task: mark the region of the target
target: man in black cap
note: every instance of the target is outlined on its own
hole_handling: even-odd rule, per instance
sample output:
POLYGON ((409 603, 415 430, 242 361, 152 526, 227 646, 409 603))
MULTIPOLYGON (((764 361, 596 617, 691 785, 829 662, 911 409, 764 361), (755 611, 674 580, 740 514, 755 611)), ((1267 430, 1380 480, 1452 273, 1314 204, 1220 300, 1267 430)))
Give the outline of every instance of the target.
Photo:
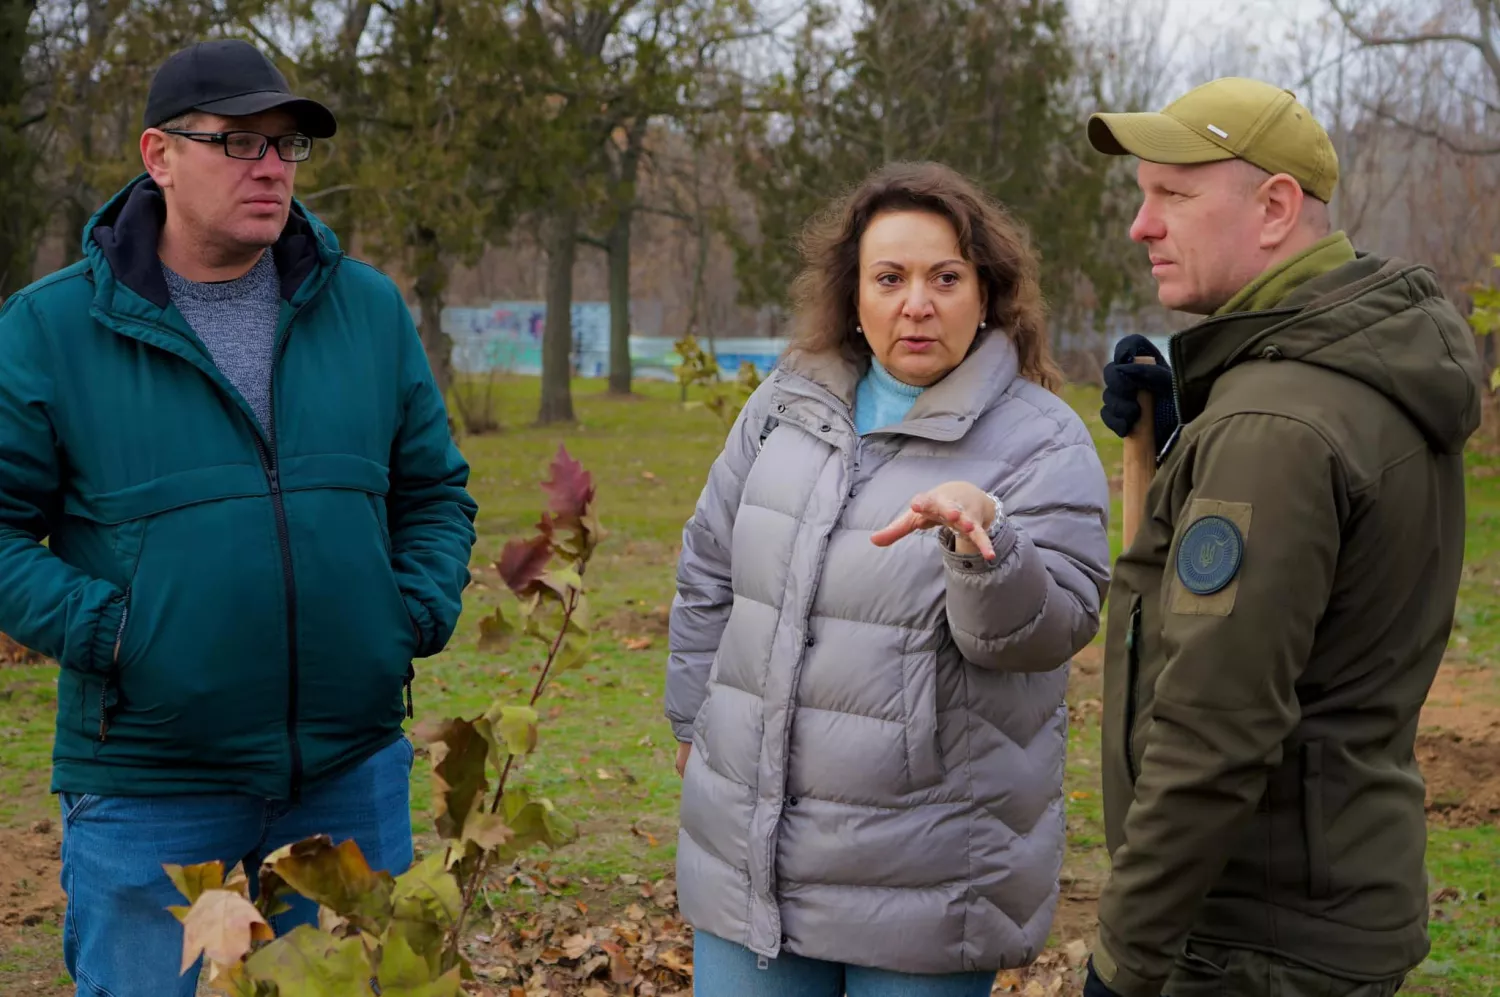
MULTIPOLYGON (((413 748, 401 729, 411 711, 412 660, 440 652, 456 627, 475 537, 467 465, 449 436, 446 410, 400 290, 376 269, 345 256, 333 234, 292 197, 297 166, 336 125, 326 107, 291 92, 282 74, 248 43, 213 40, 172 55, 151 85, 140 146, 146 172, 105 204, 83 232, 85 259, 9 297, 0 312, 0 630, 59 662, 53 781, 63 814, 64 957, 81 995, 192 997, 198 972, 180 973, 183 931, 167 908, 182 902, 163 864, 244 863, 253 893, 260 860, 279 847, 318 834, 355 842, 373 868, 400 874, 413 860, 408 793, 413 748)), ((278 935, 317 918, 310 901, 272 919, 278 935)))

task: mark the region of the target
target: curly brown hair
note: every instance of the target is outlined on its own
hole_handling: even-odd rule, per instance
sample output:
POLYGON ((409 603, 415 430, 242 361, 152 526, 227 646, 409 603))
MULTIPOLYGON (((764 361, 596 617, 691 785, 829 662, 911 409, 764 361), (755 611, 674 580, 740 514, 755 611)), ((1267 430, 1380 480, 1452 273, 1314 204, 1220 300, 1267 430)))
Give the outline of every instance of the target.
POLYGON ((870 355, 870 346, 856 331, 860 239, 868 226, 879 213, 906 210, 928 211, 946 218, 954 226, 963 257, 976 269, 986 301, 985 321, 991 330, 1005 330, 1016 346, 1021 376, 1056 392, 1065 380, 1052 356, 1039 277, 1039 262, 1025 227, 967 177, 937 162, 893 162, 877 170, 807 225, 799 242, 804 266, 791 286, 796 324, 789 352, 824 354, 838 351, 855 363, 870 355))

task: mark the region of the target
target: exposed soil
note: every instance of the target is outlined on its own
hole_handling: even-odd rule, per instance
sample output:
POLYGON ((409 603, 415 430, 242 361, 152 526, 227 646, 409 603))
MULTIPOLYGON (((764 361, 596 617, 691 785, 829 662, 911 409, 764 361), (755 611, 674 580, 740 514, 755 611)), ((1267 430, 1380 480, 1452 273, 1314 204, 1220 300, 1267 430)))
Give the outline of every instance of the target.
POLYGON ((64 896, 58 881, 60 837, 54 822, 43 820, 28 829, 0 829, 0 931, 10 928, 35 926, 44 923, 60 923, 64 905, 64 896))
POLYGON ((1447 666, 1441 669, 1422 715, 1422 723, 1417 745, 1417 757, 1427 784, 1427 802, 1430 819, 1451 826, 1500 825, 1500 700, 1492 668, 1462 668, 1447 666))

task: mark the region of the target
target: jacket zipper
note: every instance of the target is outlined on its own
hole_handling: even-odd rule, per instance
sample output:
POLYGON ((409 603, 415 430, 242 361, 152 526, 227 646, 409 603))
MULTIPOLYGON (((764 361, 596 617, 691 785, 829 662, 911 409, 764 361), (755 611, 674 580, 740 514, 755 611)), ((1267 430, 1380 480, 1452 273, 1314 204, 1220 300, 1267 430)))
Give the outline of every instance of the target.
MULTIPOLYGON (((782 758, 790 757, 790 742, 792 734, 792 719, 795 714, 795 700, 801 672, 813 640, 810 632, 805 632, 803 647, 790 677, 787 710, 788 718, 783 735, 782 758)), ((772 887, 772 896, 775 901, 774 869, 775 833, 767 837, 765 852, 768 877, 768 886, 772 887)), ((855 453, 844 455, 849 465, 857 464, 861 438, 853 421, 835 408, 834 412, 841 416, 845 426, 852 431, 856 441, 855 453)), ((818 561, 820 568, 828 546, 830 531, 820 538, 818 561)), ((784 775, 781 800, 783 814, 789 798, 784 775)), ((847 504, 848 494, 847 489, 840 498, 839 517, 847 504)), ((780 950, 782 932, 778 929, 777 950, 780 950)), ((780 921, 779 904, 776 910, 778 924, 780 921)), ((850 482, 852 487, 854 475, 851 469, 850 482)), ((810 597, 809 614, 812 603, 810 597)))
MULTIPOLYGON (((286 606, 288 669, 287 730, 291 764, 289 780, 289 798, 294 804, 300 801, 303 763, 298 739, 299 681, 299 660, 297 648, 297 615, 295 581, 287 521, 279 472, 275 408, 276 390, 275 372, 290 336, 291 327, 308 302, 304 302, 291 315, 276 345, 272 360, 268 400, 269 423, 267 427, 268 445, 258 432, 253 434, 264 471, 268 478, 281 552, 286 606)), ((341 254, 334 262, 323 284, 331 282, 343 258, 341 254)))
POLYGON ((130 602, 130 589, 128 585, 122 598, 123 604, 121 619, 116 632, 113 648, 110 673, 106 676, 101 688, 99 714, 99 739, 101 743, 107 739, 108 719, 108 694, 112 686, 115 672, 118 668, 122 643, 128 619, 130 602))

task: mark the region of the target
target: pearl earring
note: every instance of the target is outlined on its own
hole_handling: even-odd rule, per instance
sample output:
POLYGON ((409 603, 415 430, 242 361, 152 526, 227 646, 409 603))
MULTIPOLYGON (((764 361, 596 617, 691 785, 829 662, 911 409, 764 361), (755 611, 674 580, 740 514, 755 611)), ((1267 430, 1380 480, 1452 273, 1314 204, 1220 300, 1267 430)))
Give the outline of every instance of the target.
POLYGON ((856 334, 860 336, 864 336, 864 332, 861 325, 856 324, 856 334))

